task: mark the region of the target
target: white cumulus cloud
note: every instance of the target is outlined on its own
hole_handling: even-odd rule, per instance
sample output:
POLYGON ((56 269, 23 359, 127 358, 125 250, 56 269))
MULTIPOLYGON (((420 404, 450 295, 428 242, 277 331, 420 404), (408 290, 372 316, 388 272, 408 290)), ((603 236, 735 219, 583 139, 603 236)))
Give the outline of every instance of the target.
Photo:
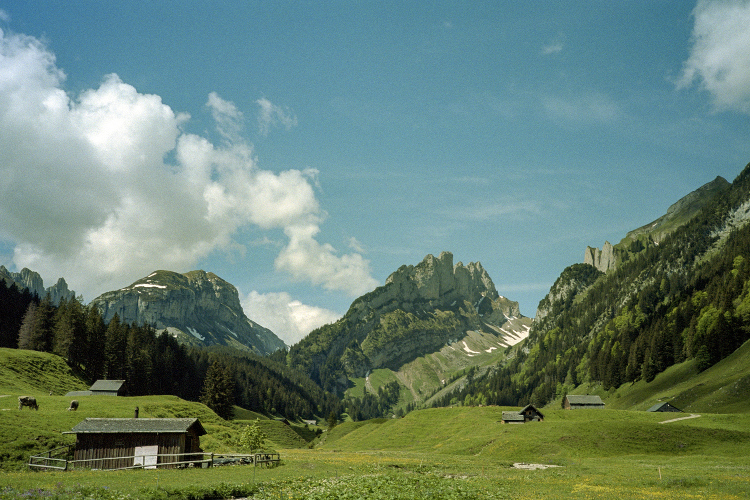
POLYGON ((242 307, 247 316, 261 325, 271 330, 283 341, 289 346, 294 345, 313 330, 323 325, 335 322, 340 318, 341 314, 322 308, 303 304, 299 301, 293 299, 288 293, 284 292, 261 294, 252 290, 247 296, 241 296, 242 307))
MULTIPOLYGON (((223 142, 217 146, 201 136, 182 131, 190 115, 173 111, 158 95, 141 93, 114 74, 105 76, 99 86, 71 96, 64 88, 66 74, 56 66, 55 55, 37 38, 0 31, 0 178, 0 238, 14 247, 13 263, 17 268, 28 267, 45 276, 62 276, 89 300, 105 290, 116 289, 158 268, 185 270, 216 250, 238 247, 235 237, 241 228, 283 229, 290 237, 277 262, 287 263, 277 267, 301 279, 333 289, 352 291, 352 278, 372 282, 368 263, 357 254, 337 256, 330 246, 314 240, 325 215, 316 197, 317 171, 291 169, 277 173, 259 168, 251 145, 240 138, 244 117, 234 104, 211 92, 207 104, 223 142), (324 267, 309 273, 290 262, 290 257, 324 267), (304 237, 300 237, 298 227, 312 228, 304 237)), ((280 124, 291 118, 275 111, 280 124)))
POLYGON ((308 281, 314 284, 322 286, 327 289, 345 291, 354 297, 372 290, 380 284, 371 275, 368 261, 356 252, 339 256, 333 246, 329 244, 321 244, 314 237, 319 231, 319 227, 313 223, 306 225, 290 225, 284 230, 289 239, 289 243, 280 253, 276 259, 275 264, 276 268, 287 272, 299 281, 308 281))
POLYGON ((718 110, 733 109, 750 114, 750 1, 712 1, 699 1, 693 13, 695 21, 689 58, 684 65, 678 88, 685 88, 697 81, 701 88, 709 92, 712 97, 714 105, 718 110))

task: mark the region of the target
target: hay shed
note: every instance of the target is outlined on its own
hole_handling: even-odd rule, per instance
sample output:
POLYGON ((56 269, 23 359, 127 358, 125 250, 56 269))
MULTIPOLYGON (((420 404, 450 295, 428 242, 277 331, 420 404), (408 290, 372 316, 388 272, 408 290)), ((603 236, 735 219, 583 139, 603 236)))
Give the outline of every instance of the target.
POLYGON ((76 435, 74 456, 77 466, 100 469, 116 469, 137 466, 153 466, 175 462, 182 462, 192 459, 190 455, 202 453, 200 446, 200 436, 205 435, 206 431, 197 418, 87 418, 67 433, 76 435))

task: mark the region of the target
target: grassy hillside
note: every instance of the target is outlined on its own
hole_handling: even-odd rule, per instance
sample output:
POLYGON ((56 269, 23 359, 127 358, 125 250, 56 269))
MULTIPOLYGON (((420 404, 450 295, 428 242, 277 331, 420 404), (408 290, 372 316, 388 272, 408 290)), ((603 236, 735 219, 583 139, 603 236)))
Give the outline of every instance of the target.
POLYGON ((63 359, 58 356, 52 354, 34 351, 0 348, 0 394, 24 394, 35 395, 44 394, 63 395, 69 391, 80 390, 86 390, 91 386, 75 375, 63 359))
POLYGON ((502 424, 502 407, 463 407, 421 410, 411 413, 402 419, 379 420, 344 429, 345 425, 336 427, 321 445, 321 449, 348 451, 396 451, 442 455, 470 456, 487 460, 506 462, 527 461, 566 465, 582 458, 621 456, 625 455, 702 456, 742 455, 746 452, 750 438, 750 415, 731 415, 705 414, 697 418, 668 423, 661 423, 680 415, 634 411, 592 410, 544 410, 545 422, 520 425, 502 424))
MULTIPOLYGON (((672 366, 660 374, 649 384, 642 380, 632 384, 624 384, 616 390, 605 391, 599 386, 582 385, 572 392, 578 394, 599 394, 605 402, 608 409, 645 410, 657 403, 667 401, 674 406, 686 412, 731 413, 750 413, 750 340, 726 358, 704 371, 699 373, 694 359, 672 366)), ((561 397, 549 404, 549 408, 559 408, 561 397)))
POLYGON ((268 448, 306 448, 316 432, 300 425, 290 426, 239 408, 236 416, 247 420, 225 421, 203 404, 183 400, 175 396, 116 397, 108 396, 80 396, 78 411, 66 411, 72 399, 63 395, 69 391, 88 389, 89 384, 75 376, 62 358, 51 354, 24 350, 0 349, 0 437, 0 470, 22 469, 30 455, 76 442, 73 435, 63 434, 86 418, 131 418, 137 406, 140 418, 198 418, 208 433, 200 439, 202 448, 209 452, 237 452, 237 433, 240 427, 259 417, 264 418, 261 422, 268 439, 268 448), (38 412, 28 409, 18 410, 18 398, 22 394, 36 397, 39 407, 38 412))
MULTIPOLYGON (((544 408, 545 422, 520 425, 501 424, 502 407, 466 407, 419 410, 403 418, 341 423, 321 436, 316 450, 301 449, 317 428, 289 425, 263 418, 260 425, 282 454, 283 466, 271 470, 247 467, 220 467, 212 469, 117 471, 19 472, 30 454, 73 441, 72 436, 62 434, 86 417, 129 417, 137 405, 142 417, 199 417, 209 434, 200 440, 206 451, 230 451, 240 426, 259 418, 257 414, 238 412, 244 420, 225 422, 203 405, 168 396, 128 398, 96 396, 81 398, 78 412, 66 412, 70 398, 29 391, 39 399, 40 411, 17 410, 16 392, 5 391, 0 403, 0 498, 90 498, 223 498, 238 497, 273 498, 473 498, 489 500, 515 498, 537 499, 600 498, 697 498, 734 499, 750 496, 750 415, 703 413, 697 418, 669 423, 660 423, 680 415, 616 410, 567 411, 544 408), (514 468, 517 462, 562 466, 538 471, 514 468)), ((18 380, 3 381, 3 387, 35 388, 20 375, 14 375, 18 380)), ((744 362, 741 351, 735 363, 725 362, 725 370, 744 362)), ((708 382, 713 373, 697 374, 708 382)), ((4 353, 0 353, 0 366, 6 366, 4 353)), ((652 388, 667 381, 657 377, 652 388)), ((739 368, 735 374, 740 382, 744 376, 739 368)), ((715 365, 713 376, 723 367, 715 365)))

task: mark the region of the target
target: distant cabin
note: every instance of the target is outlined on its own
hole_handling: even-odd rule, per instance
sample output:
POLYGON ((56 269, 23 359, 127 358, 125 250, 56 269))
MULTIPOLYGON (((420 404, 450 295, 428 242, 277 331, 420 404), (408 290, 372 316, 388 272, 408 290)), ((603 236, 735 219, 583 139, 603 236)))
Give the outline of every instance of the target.
POLYGON ((502 411, 502 422, 512 424, 520 424, 532 421, 542 422, 544 418, 543 414, 532 405, 530 404, 517 412, 513 411, 502 411))
POLYGON ((663 403, 658 403, 654 405, 647 410, 649 412, 684 412, 667 402, 661 402, 663 403))
POLYGON ((200 447, 200 436, 205 435, 206 431, 197 418, 87 418, 65 434, 76 434, 74 458, 78 467, 101 469, 116 469, 137 466, 144 466, 155 468, 157 464, 167 464, 171 462, 183 462, 192 458, 189 454, 203 453, 200 447))
POLYGON ((563 400, 563 408, 568 410, 573 409, 603 409, 605 405, 604 403, 598 395, 566 395, 563 400))
POLYGON ((311 419, 303 419, 303 422, 307 425, 313 426, 317 425, 317 420, 311 419))
POLYGON ((72 391, 67 393, 66 396, 71 397, 93 395, 124 396, 128 393, 126 391, 125 380, 97 380, 90 388, 88 391, 72 391))

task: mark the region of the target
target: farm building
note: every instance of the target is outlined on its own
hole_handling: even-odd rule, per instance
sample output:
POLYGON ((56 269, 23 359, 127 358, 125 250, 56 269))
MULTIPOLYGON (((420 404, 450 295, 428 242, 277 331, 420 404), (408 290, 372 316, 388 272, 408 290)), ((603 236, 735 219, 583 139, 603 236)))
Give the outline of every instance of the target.
POLYGON ((647 410, 649 412, 683 412, 679 409, 667 402, 662 402, 654 405, 647 410))
POLYGON ((524 424, 524 419, 523 415, 516 411, 502 411, 502 423, 515 424, 524 424))
POLYGON ((598 395, 566 395, 563 400, 562 404, 564 409, 603 409, 605 405, 604 403, 598 395))
POLYGON ((67 393, 66 396, 70 397, 74 397, 92 395, 124 396, 126 395, 125 380, 97 380, 90 388, 88 391, 72 391, 67 393))
POLYGON ((544 417, 543 414, 532 405, 528 405, 518 412, 510 411, 502 411, 502 423, 523 423, 531 421, 543 421, 544 417))
POLYGON ((87 418, 65 434, 76 434, 74 461, 82 467, 101 469, 114 469, 141 465, 156 467, 157 463, 183 462, 192 458, 188 455, 202 453, 199 440, 206 432, 197 418, 87 418))

